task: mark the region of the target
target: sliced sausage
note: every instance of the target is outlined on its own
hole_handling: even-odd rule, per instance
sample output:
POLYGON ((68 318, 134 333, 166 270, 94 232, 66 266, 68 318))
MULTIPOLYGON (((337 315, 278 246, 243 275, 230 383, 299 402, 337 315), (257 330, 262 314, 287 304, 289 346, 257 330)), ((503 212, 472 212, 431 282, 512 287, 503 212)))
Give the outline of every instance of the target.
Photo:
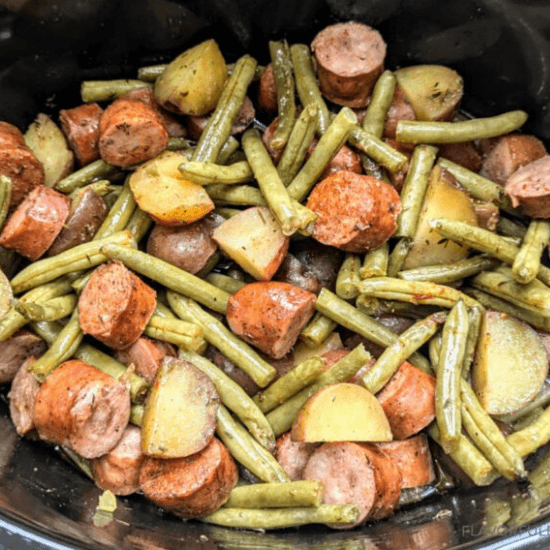
MULTIPOLYGON (((345 170, 361 174, 363 171, 361 159, 358 153, 346 145, 343 145, 337 152, 326 167, 319 179, 323 179, 336 172, 345 170)), ((315 148, 319 140, 314 139, 309 146, 307 155, 309 157, 315 148)))
POLYGON ((472 202, 478 226, 489 231, 495 231, 500 215, 500 209, 497 205, 489 201, 479 201, 473 200, 472 202))
POLYGON ((307 265, 302 262, 292 254, 288 253, 285 257, 278 270, 274 275, 273 280, 285 282, 293 285, 309 292, 317 294, 321 291, 321 283, 314 273, 309 269, 307 265))
POLYGON ((238 474, 236 464, 226 448, 218 439, 214 438, 202 451, 187 457, 170 459, 162 459, 151 457, 145 457, 140 472, 140 480, 141 488, 145 497, 162 508, 166 509, 183 518, 188 519, 204 516, 212 513, 227 501, 230 492, 237 482, 238 474))
POLYGON ((79 298, 78 306, 80 325, 85 334, 89 334, 114 349, 125 349, 134 343, 141 335, 156 306, 156 292, 120 262, 112 261, 95 269, 79 298))
POLYGON ((150 383, 152 383, 161 361, 167 356, 176 357, 176 351, 172 345, 166 342, 159 340, 147 338, 142 336, 128 348, 121 350, 116 350, 115 355, 116 359, 127 366, 134 365, 136 373, 140 375, 150 383))
POLYGON ((439 155, 476 173, 481 170, 483 160, 481 155, 478 151, 473 142, 460 142, 456 143, 442 144, 439 149, 439 155))
POLYGON ((340 171, 326 178, 316 185, 308 198, 307 205, 318 217, 314 225, 313 236, 316 240, 348 252, 362 253, 376 248, 388 240, 397 227, 396 221, 401 209, 400 197, 392 186, 371 176, 360 175, 347 171, 340 171))
POLYGON ((8 392, 10 416, 18 434, 24 436, 35 428, 34 419, 34 408, 40 385, 31 373, 27 369, 28 365, 35 361, 36 357, 30 356, 22 363, 13 380, 9 394, 8 392))
POLYGON ((100 120, 99 150, 102 159, 109 164, 125 168, 137 165, 156 156, 166 149, 169 137, 162 120, 155 108, 142 101, 119 98, 109 105, 104 112, 100 120))
POLYGON ((296 341, 302 329, 312 316, 314 312, 315 295, 287 283, 275 281, 250 283, 244 286, 229 298, 227 308, 227 321, 232 331, 248 343, 253 345, 271 357, 279 359, 288 353, 296 341))
POLYGON ((303 479, 303 473, 306 465, 314 450, 321 445, 318 443, 310 443, 296 442, 292 441, 289 430, 276 439, 276 459, 283 469, 288 475, 291 481, 297 481, 303 479))
POLYGON ((526 215, 536 218, 550 218, 550 155, 546 155, 541 158, 526 165, 520 168, 509 177, 505 185, 505 193, 510 197, 513 206, 521 206, 526 215))
POLYGON ((19 205, 4 225, 0 234, 0 245, 7 249, 14 250, 23 256, 34 261, 41 257, 52 244, 61 231, 70 211, 71 199, 65 195, 53 189, 40 185, 32 190, 19 205))
POLYGON ((376 396, 388 418, 393 435, 395 439, 405 439, 417 433, 431 423, 435 417, 435 377, 422 371, 408 362, 404 362, 386 385, 376 396))
POLYGON ((7 122, 0 121, 0 146, 2 149, 7 148, 19 147, 21 146, 25 147, 26 145, 25 139, 23 133, 15 126, 7 122))
POLYGON ((118 443, 128 423, 130 414, 130 397, 128 388, 119 381, 88 364, 78 360, 71 360, 63 363, 48 376, 38 391, 34 409, 34 421, 40 438, 51 443, 67 446, 85 458, 96 458, 107 453, 118 443))
POLYGON ((383 71, 386 52, 386 44, 378 31, 364 24, 353 22, 345 22, 328 26, 318 33, 311 44, 311 49, 313 53, 321 92, 329 100, 337 104, 355 108, 363 107, 367 105, 369 95, 376 81, 383 71))
MULTIPOLYGON (((390 182, 397 192, 401 193, 402 188, 404 184, 409 167, 409 162, 407 161, 403 168, 394 173, 386 170, 386 174, 390 182)), ((392 147, 406 156, 410 160, 412 156, 412 152, 413 148, 409 147, 409 144, 405 144, 394 139, 386 138, 385 141, 392 147)))
POLYGON ((71 109, 60 110, 59 115, 62 130, 70 147, 74 153, 79 164, 84 166, 100 158, 99 147, 99 123, 104 110, 96 103, 90 103, 78 106, 71 109))
POLYGON ((362 445, 354 442, 331 442, 324 443, 313 452, 307 462, 303 472, 303 479, 321 481, 324 486, 323 504, 355 504, 359 510, 359 516, 356 523, 348 525, 331 525, 331 527, 345 529, 353 528, 363 523, 370 517, 377 499, 377 492, 375 472, 371 462, 368 458, 362 445))
POLYGON ((277 130, 278 122, 278 117, 276 117, 267 127, 262 136, 262 141, 274 164, 276 167, 279 162, 284 150, 284 147, 276 149, 271 146, 271 142, 277 130))
POLYGON ((499 138, 485 158, 483 162, 483 175, 492 180, 504 186, 509 177, 519 168, 539 159, 547 154, 544 144, 538 139, 532 135, 516 134, 510 134, 499 138))
MULTIPOLYGON (((401 88, 397 85, 387 114, 383 133, 383 137, 394 140, 396 136, 396 130, 398 121, 403 120, 414 121, 416 118, 413 108, 401 88)), ((406 144, 406 146, 410 151, 415 146, 413 145, 406 144)))
POLYGON ((116 495, 128 495, 138 491, 140 487, 140 470, 144 457, 141 448, 141 429, 129 424, 125 429, 121 438, 115 446, 107 454, 89 461, 95 483, 100 489, 109 490, 116 495))
POLYGON ((397 466, 402 476, 402 488, 412 488, 427 485, 435 481, 435 472, 432 458, 426 434, 422 433, 404 440, 395 440, 390 442, 376 443, 374 445, 388 455, 393 463, 397 466))
POLYGON ((0 342, 0 384, 11 382, 23 363, 30 357, 39 357, 47 350, 47 344, 36 334, 26 329, 20 329, 8 339, 0 342))
POLYGON ((274 76, 272 63, 269 63, 266 67, 260 78, 258 88, 257 101, 259 109, 269 115, 277 114, 278 108, 278 98, 276 84, 274 76))
POLYGON ((91 241, 99 228, 109 213, 109 209, 101 196, 91 188, 85 188, 77 199, 73 200, 68 217, 63 225, 62 229, 47 252, 48 256, 56 255, 75 246, 91 241))

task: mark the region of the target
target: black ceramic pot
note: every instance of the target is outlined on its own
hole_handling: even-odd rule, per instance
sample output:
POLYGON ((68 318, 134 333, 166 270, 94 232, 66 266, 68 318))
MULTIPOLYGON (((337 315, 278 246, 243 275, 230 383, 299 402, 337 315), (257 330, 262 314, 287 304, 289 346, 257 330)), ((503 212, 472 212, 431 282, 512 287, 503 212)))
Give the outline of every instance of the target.
MULTIPOLYGON (((0 117, 25 129, 39 110, 54 115, 58 107, 78 104, 78 84, 84 79, 135 77, 136 67, 168 60, 186 47, 207 37, 216 37, 229 62, 248 51, 264 64, 268 57, 267 40, 285 37, 292 42, 307 42, 327 23, 355 19, 379 28, 389 45, 387 63, 389 68, 423 62, 448 64, 465 77, 465 110, 476 116, 492 115, 511 109, 524 109, 530 115, 526 130, 550 142, 550 4, 545 0, 189 0, 0 0, 0 117)), ((185 523, 157 509, 139 496, 119 498, 114 521, 103 527, 95 527, 92 521, 100 490, 61 458, 51 446, 18 438, 8 418, 4 401, 0 404, 0 548, 65 548, 226 550, 251 549, 440 550, 444 548, 547 548, 550 543, 550 493, 543 484, 539 493, 527 492, 523 486, 499 482, 485 489, 463 488, 444 494, 435 494, 419 503, 405 506, 390 519, 351 531, 334 531, 320 526, 260 534, 211 527, 198 522, 185 523)))

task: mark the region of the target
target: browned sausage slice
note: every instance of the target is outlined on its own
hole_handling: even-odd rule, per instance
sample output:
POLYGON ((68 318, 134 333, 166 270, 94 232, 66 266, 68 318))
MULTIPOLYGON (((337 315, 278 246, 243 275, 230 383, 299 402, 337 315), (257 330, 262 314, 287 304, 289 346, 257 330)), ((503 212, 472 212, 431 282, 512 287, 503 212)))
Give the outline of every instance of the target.
POLYGON ((439 155, 476 173, 480 171, 482 167, 482 157, 475 146, 473 142, 460 142, 456 143, 443 144, 439 149, 439 155))
POLYGON ((249 283, 244 286, 229 298, 227 308, 227 321, 232 331, 248 343, 255 346, 271 357, 279 359, 288 353, 296 341, 301 330, 309 320, 314 312, 315 295, 287 283, 275 281, 249 283))
POLYGON ((66 110, 60 110, 59 115, 62 130, 70 147, 74 153, 80 166, 84 166, 100 158, 99 147, 99 125, 100 119, 103 113, 103 109, 96 103, 91 103, 82 105, 66 110))
POLYGON ((37 357, 41 356, 47 349, 47 344, 39 336, 28 330, 24 329, 20 329, 8 339, 0 342, 0 383, 6 383, 11 382, 25 360, 32 356, 37 357))
POLYGON ((156 306, 156 292, 120 262, 114 261, 102 265, 95 269, 80 296, 78 304, 80 325, 84 332, 93 336, 107 345, 115 349, 125 349, 135 342, 141 335, 156 306))
POLYGON ((392 186, 371 176, 360 175, 349 171, 340 171, 326 178, 316 185, 308 198, 307 205, 318 217, 314 225, 313 236, 316 240, 349 252, 362 253, 376 248, 388 240, 396 228, 396 221, 401 209, 400 197, 392 186))
POLYGON ((368 98, 377 79, 383 71, 386 52, 386 44, 378 31, 364 24, 353 22, 346 22, 327 26, 315 36, 311 46, 315 59, 320 89, 324 97, 337 104, 357 108, 366 106, 368 98))
POLYGON ((96 485, 103 490, 109 490, 116 495, 128 495, 138 491, 140 487, 139 475, 144 456, 141 449, 141 429, 135 426, 128 425, 118 443, 107 454, 92 460, 90 464, 96 485))
MULTIPOLYGON (((350 171, 359 174, 363 173, 361 159, 358 153, 346 145, 343 145, 337 152, 335 156, 331 160, 319 178, 321 180, 336 172, 344 170, 350 171)), ((312 153, 318 143, 318 139, 314 139, 308 149, 308 157, 312 153)))
POLYGON ((387 416, 394 438, 399 439, 405 439, 415 434, 432 422, 435 417, 435 378, 405 361, 386 385, 376 396, 387 416))
POLYGON ((163 508, 171 511, 175 514, 186 519, 201 517, 212 513, 226 502, 230 492, 238 480, 238 471, 235 463, 225 446, 218 439, 214 438, 201 452, 186 457, 170 459, 162 459, 151 457, 145 457, 140 473, 140 481, 142 490, 146 498, 163 508))
POLYGON ((25 147, 26 145, 25 139, 23 133, 15 126, 7 122, 0 121, 0 146, 2 149, 22 146, 25 147))
POLYGON ((482 174, 488 178, 504 186, 509 177, 519 168, 539 159, 547 154, 544 144, 538 139, 532 135, 516 134, 510 134, 505 136, 500 137, 487 155, 483 162, 483 169, 482 174))
MULTIPOLYGON (((416 116, 412 107, 406 96, 398 84, 395 88, 394 95, 387 114, 384 128, 383 137, 394 140, 396 136, 396 131, 397 123, 401 120, 408 120, 412 121, 416 120, 416 116)), ((412 147, 407 143, 407 146, 411 151, 412 147)))
POLYGON ((321 445, 318 443, 310 443, 296 442, 292 441, 289 430, 276 439, 276 458, 283 469, 288 475, 291 481, 297 481, 303 479, 303 473, 306 465, 314 450, 321 445))
POLYGON ((128 366, 133 365, 135 368, 135 372, 143 377, 150 383, 152 383, 161 361, 167 356, 176 357, 176 352, 173 346, 169 343, 144 337, 141 337, 129 347, 125 349, 116 351, 115 355, 116 359, 128 366))
POLYGON ((536 218, 550 218, 550 155, 545 155, 539 159, 528 164, 520 168, 512 174, 505 184, 505 192, 511 199, 513 206, 521 206, 526 215, 536 218))
POLYGON ((49 375, 38 391, 34 409, 34 421, 40 438, 55 444, 66 445, 85 458, 96 458, 108 452, 118 443, 128 423, 130 414, 130 397, 128 388, 117 380, 82 361, 71 360, 62 364, 49 375))
POLYGON ((387 454, 400 471, 403 479, 402 488, 409 488, 427 485, 435 481, 435 473, 432 459, 426 434, 423 433, 404 440, 396 440, 389 442, 377 443, 374 445, 387 454))
POLYGON ((27 369, 28 365, 36 359, 31 356, 21 365, 14 378, 8 395, 9 399, 9 404, 10 416, 18 434, 22 437, 33 430, 35 426, 34 419, 34 408, 36 399, 40 386, 36 379, 27 369))
POLYGON ((13 250, 31 260, 36 260, 42 256, 51 245, 62 229, 69 214, 71 201, 67 196, 53 189, 40 185, 32 190, 9 218, 4 226, 0 235, 0 245, 7 249, 13 250))
POLYGON ((91 241, 108 214, 109 210, 103 198, 91 188, 85 188, 78 198, 73 201, 68 218, 65 222, 61 231, 47 252, 48 256, 56 255, 75 246, 91 241))
POLYGON ((272 115, 278 112, 278 98, 275 80, 273 73, 273 68, 270 62, 266 67, 260 78, 257 99, 259 108, 267 114, 272 115))
POLYGON ((99 149, 101 157, 106 163, 125 168, 134 166, 154 157, 166 149, 169 137, 162 120, 155 108, 142 101, 119 98, 109 105, 101 117, 99 128, 100 133, 99 142, 99 149))

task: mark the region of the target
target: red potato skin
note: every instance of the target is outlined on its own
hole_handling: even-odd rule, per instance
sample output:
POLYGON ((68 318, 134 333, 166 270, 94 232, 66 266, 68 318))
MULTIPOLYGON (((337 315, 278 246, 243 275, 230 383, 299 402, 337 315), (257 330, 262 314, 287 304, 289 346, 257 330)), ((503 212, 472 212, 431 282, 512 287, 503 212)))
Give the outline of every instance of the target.
POLYGON ((161 362, 166 357, 177 357, 176 348, 167 342, 149 338, 142 336, 128 348, 115 351, 115 358, 122 363, 128 366, 133 365, 136 373, 143 377, 152 385, 156 373, 161 362))
POLYGON ((140 472, 140 483, 144 496, 159 506, 185 519, 198 518, 212 513, 226 502, 230 492, 236 484, 238 479, 238 471, 235 463, 227 449, 217 438, 213 438, 211 442, 201 451, 188 457, 169 459, 162 459, 151 457, 145 457, 140 472))
POLYGON ((327 99, 339 105, 343 105, 354 108, 359 108, 367 105, 369 96, 376 81, 383 71, 386 52, 386 44, 378 31, 364 24, 352 22, 346 22, 328 26, 318 33, 311 44, 311 49, 313 53, 321 92, 327 99))
POLYGON ((435 417, 435 378, 405 361, 386 385, 376 396, 382 407, 388 419, 394 438, 400 440, 405 439, 417 433, 431 423, 435 417))
POLYGON ((276 450, 275 457, 283 469, 288 475, 291 481, 297 481, 303 479, 303 475, 304 469, 308 461, 315 449, 322 445, 319 443, 305 443, 292 441, 290 431, 278 437, 276 441, 276 450))
POLYGON ((107 453, 118 443, 128 423, 130 414, 130 397, 128 388, 117 380, 82 361, 72 360, 63 363, 48 376, 38 391, 34 408, 34 422, 40 438, 51 443, 67 446, 85 458, 96 458, 107 453))
POLYGON ((293 255, 288 253, 285 257, 279 268, 273 277, 273 280, 285 282, 293 285, 314 294, 318 294, 321 289, 321 282, 314 273, 309 270, 307 265, 300 261, 293 255))
POLYGON ((426 434, 422 433, 404 440, 397 440, 389 442, 377 443, 373 445, 385 453, 397 467, 401 473, 402 477, 402 488, 409 488, 418 487, 430 484, 435 481, 435 473, 431 454, 426 434))
POLYGON ((156 306, 156 292, 120 262, 114 261, 102 265, 95 269, 79 298, 78 306, 80 323, 82 330, 114 349, 125 349, 132 345, 141 335, 156 306))
POLYGON ((46 255, 51 256, 58 254, 75 246, 91 241, 108 214, 109 210, 103 198, 92 189, 89 188, 84 190, 79 200, 73 202, 69 215, 64 224, 60 232, 48 250, 46 255))
POLYGON ((258 89, 257 101, 260 110, 270 115, 276 114, 278 110, 278 98, 276 84, 273 72, 272 63, 269 63, 266 67, 260 78, 258 89))
POLYGON ((61 231, 65 222, 69 216, 71 200, 65 195, 53 189, 40 185, 31 191, 8 219, 0 234, 0 245, 7 249, 14 250, 23 256, 33 261, 41 257, 48 249, 61 231))
MULTIPOLYGON (((395 88, 394 95, 388 111, 383 133, 383 137, 389 139, 394 140, 396 136, 396 131, 398 120, 407 120, 412 121, 416 120, 416 116, 412 107, 401 88, 397 85, 395 88)), ((402 144, 412 151, 415 145, 409 144, 402 144)))
POLYGON ((439 149, 439 156, 440 156, 464 167, 476 173, 480 172, 483 162, 483 157, 478 151, 473 142, 461 142, 457 143, 442 144, 439 149))
POLYGON ((35 425, 34 420, 34 408, 40 385, 31 373, 27 369, 28 365, 35 361, 37 356, 30 356, 21 365, 14 378, 8 395, 10 416, 18 434, 23 437, 34 429, 35 425))
MULTIPOLYGON (((343 145, 329 163, 319 178, 321 180, 336 172, 344 170, 350 171, 359 174, 363 173, 361 159, 358 153, 346 145, 343 145)), ((311 155, 319 140, 314 139, 308 149, 308 157, 311 155)))
POLYGON ((229 298, 227 308, 227 321, 232 331, 249 344, 253 345, 271 357, 277 359, 284 357, 290 350, 295 343, 301 330, 313 315, 314 311, 315 295, 287 283, 275 281, 259 282, 247 284, 229 298))
POLYGON ((524 214, 536 218, 550 218, 550 155, 546 155, 524 166, 515 171, 508 179, 505 185, 505 193, 509 196, 514 207, 519 206, 522 208, 524 214))
POLYGON ((90 461, 90 465, 95 483, 100 489, 109 490, 116 495, 128 495, 137 492, 140 488, 140 471, 144 456, 141 450, 141 430, 136 426, 128 425, 118 443, 106 454, 90 461))
POLYGON ((72 151, 73 151, 80 166, 84 166, 100 158, 99 147, 99 123, 104 110, 96 103, 91 103, 82 105, 66 110, 60 110, 59 117, 62 130, 72 151))
POLYGON ((362 253, 376 248, 385 242, 394 232, 397 226, 396 221, 401 209, 400 197, 392 186, 371 176, 366 176, 347 171, 340 171, 326 178, 316 185, 308 198, 307 205, 318 217, 314 224, 313 237, 320 242, 348 252, 362 253))
POLYGON ((274 164, 276 167, 279 162, 285 148, 276 149, 271 146, 271 141, 273 138, 277 129, 278 123, 278 117, 276 117, 267 127, 262 136, 262 141, 274 164))
MULTIPOLYGON (((386 174, 390 182, 397 192, 401 193, 409 167, 409 163, 408 160, 402 169, 394 173, 386 170, 386 174)), ((407 144, 388 138, 384 141, 406 156, 410 161, 412 154, 412 148, 407 144)))
POLYGON ((106 163, 125 168, 135 166, 156 156, 166 149, 169 137, 162 120, 155 108, 142 101, 119 98, 108 106, 101 117, 99 128, 100 133, 99 142, 99 149, 101 157, 106 163))
POLYGON ((0 342, 0 384, 11 382, 23 363, 30 357, 39 357, 47 350, 47 344, 37 335, 26 329, 20 329, 8 339, 0 342))

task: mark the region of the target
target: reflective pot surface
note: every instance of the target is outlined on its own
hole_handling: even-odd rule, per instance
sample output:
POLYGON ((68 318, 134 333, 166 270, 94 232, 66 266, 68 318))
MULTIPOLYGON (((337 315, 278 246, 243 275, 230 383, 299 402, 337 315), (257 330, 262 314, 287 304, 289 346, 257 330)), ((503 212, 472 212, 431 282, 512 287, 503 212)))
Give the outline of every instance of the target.
MULTIPOLYGON (((136 67, 167 61, 190 45, 208 37, 216 37, 229 63, 248 51, 262 63, 268 62, 267 40, 285 38, 292 42, 309 42, 325 24, 352 19, 377 27, 388 43, 387 68, 395 68, 421 62, 446 64, 457 70, 465 80, 464 110, 478 117, 497 114, 510 109, 524 109, 530 115, 525 130, 550 143, 550 4, 545 0, 314 0, 272 2, 265 0, 117 0, 0 0, 0 118, 25 129, 39 111, 54 115, 60 107, 72 107, 79 103, 78 91, 81 80, 120 77, 136 78, 136 67)), ((531 468, 540 460, 541 484, 537 491, 500 480, 487 489, 462 488, 443 494, 433 494, 420 502, 402 507, 392 518, 351 531, 336 531, 320 526, 264 533, 217 528, 193 521, 185 523, 151 505, 140 494, 119 499, 113 521, 102 527, 94 526, 93 518, 101 491, 59 455, 51 446, 17 436, 9 420, 4 399, 0 404, 0 536, 5 548, 184 549, 189 550, 248 549, 440 550, 446 548, 547 548, 550 543, 550 491, 545 484, 547 466, 543 450, 530 460, 531 468)))

